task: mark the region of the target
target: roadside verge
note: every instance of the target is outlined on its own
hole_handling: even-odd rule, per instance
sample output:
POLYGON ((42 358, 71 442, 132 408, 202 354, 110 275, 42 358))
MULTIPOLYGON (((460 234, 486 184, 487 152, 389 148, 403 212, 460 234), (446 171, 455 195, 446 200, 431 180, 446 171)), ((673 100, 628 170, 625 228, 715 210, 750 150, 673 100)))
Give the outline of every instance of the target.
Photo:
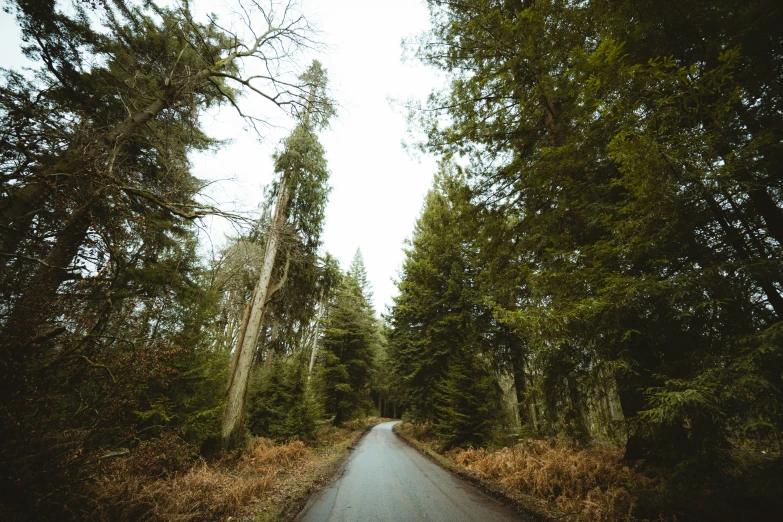
POLYGON ((515 508, 517 512, 536 522, 571 521, 569 514, 558 513, 556 509, 543 500, 529 495, 525 495, 495 480, 481 477, 458 465, 436 451, 427 443, 417 440, 408 429, 404 429, 405 423, 398 423, 393 428, 394 433, 407 444, 443 468, 476 486, 491 496, 515 508))

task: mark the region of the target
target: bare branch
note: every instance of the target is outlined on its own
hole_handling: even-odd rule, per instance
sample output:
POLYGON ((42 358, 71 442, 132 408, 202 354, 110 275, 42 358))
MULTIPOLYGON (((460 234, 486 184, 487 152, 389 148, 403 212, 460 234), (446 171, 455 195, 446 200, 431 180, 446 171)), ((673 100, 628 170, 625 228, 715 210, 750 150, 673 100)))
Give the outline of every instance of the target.
POLYGON ((38 263, 49 268, 54 268, 48 264, 44 261, 37 258, 32 257, 20 254, 14 254, 10 253, 0 252, 0 256, 19 258, 38 263))
POLYGON ((192 204, 187 204, 165 201, 159 196, 148 191, 131 187, 123 186, 119 188, 129 194, 141 197, 150 201, 174 215, 190 221, 212 215, 222 217, 232 220, 249 222, 249 219, 239 215, 223 211, 213 206, 192 204))

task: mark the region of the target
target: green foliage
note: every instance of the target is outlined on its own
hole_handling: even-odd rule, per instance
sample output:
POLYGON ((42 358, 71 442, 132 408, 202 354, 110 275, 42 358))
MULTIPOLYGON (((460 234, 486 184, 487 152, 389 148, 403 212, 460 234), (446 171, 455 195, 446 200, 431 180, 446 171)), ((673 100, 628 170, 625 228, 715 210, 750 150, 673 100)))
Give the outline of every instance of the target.
POLYGON ((249 390, 247 420, 248 428, 253 435, 267 437, 280 441, 285 441, 293 438, 302 439, 315 439, 319 421, 322 415, 318 399, 309 385, 306 352, 301 351, 286 359, 278 358, 269 369, 257 368, 249 390))
POLYGON ((446 448, 458 446, 466 447, 470 446, 481 447, 489 442, 502 423, 502 410, 500 406, 500 395, 497 381, 490 367, 481 359, 481 354, 471 353, 469 349, 462 348, 453 353, 449 359, 448 367, 435 389, 434 431, 446 448))
POLYGON ((478 242, 476 232, 481 221, 471 202, 471 194, 459 169, 446 161, 436 179, 435 185, 428 195, 406 256, 398 288, 400 292, 390 316, 389 357, 395 378, 399 383, 402 404, 413 419, 433 422, 435 429, 447 445, 478 444, 486 440, 502 419, 496 371, 505 355, 501 352, 507 346, 503 334, 477 292, 479 270, 477 266, 478 242))
MULTIPOLYGON (((492 320, 511 331, 506 347, 488 351, 493 359, 513 369, 519 399, 533 400, 530 420, 545 433, 563 432, 582 441, 594 433, 587 410, 605 399, 595 399, 596 390, 616 390, 629 433, 627 456, 686 462, 696 454, 703 463, 743 438, 744 426, 774 425, 758 443, 775 446, 781 426, 774 412, 780 410, 780 348, 771 339, 783 313, 781 249, 783 237, 778 146, 783 120, 775 108, 780 90, 772 80, 782 72, 780 27, 769 25, 783 16, 780 6, 769 2, 698 2, 673 9, 659 2, 431 1, 433 28, 418 44, 419 58, 451 75, 448 88, 432 96, 418 121, 428 137, 421 147, 436 154, 459 157, 468 178, 474 208, 458 206, 464 229, 459 239, 449 230, 434 230, 430 242, 459 245, 459 254, 480 272, 472 286, 475 318, 482 305, 490 307, 492 320), (471 232, 467 216, 479 224, 471 232)), ((400 286, 392 344, 399 355, 399 376, 406 384, 414 410, 428 410, 425 381, 433 382, 446 366, 445 352, 428 338, 439 317, 427 312, 448 287, 427 293, 437 279, 416 274, 447 274, 445 249, 428 259, 417 231, 400 286), (414 290, 405 288, 415 277, 419 282, 414 290)))
MULTIPOLYGON (((196 219, 219 211, 198 201, 203 182, 193 177, 189 154, 219 146, 200 125, 205 110, 226 103, 235 107, 243 91, 260 92, 243 77, 247 61, 263 56, 268 62, 270 46, 295 47, 301 27, 296 21, 252 47, 211 19, 202 23, 192 17, 188 2, 165 7, 151 2, 35 2, 19 0, 5 6, 19 22, 27 56, 37 63, 31 74, 0 70, 0 228, 0 300, 0 380, 4 401, 0 429, 2 467, 16 471, 1 481, 5 499, 8 486, 26 518, 60 520, 79 511, 68 498, 90 475, 85 471, 107 447, 139 445, 145 438, 178 436, 197 444, 213 435, 224 392, 229 354, 225 348, 228 328, 221 328, 221 292, 197 255, 196 219)), ((275 98, 274 103, 302 105, 304 97, 293 82, 286 81, 286 93, 275 98)), ((278 69, 264 88, 279 86, 278 69)), ((274 23, 275 12, 264 12, 267 22, 274 23)))
POLYGON ((364 273, 364 267, 356 264, 357 257, 352 271, 345 275, 330 304, 318 356, 318 389, 323 399, 326 414, 332 416, 335 425, 359 416, 365 415, 373 411, 374 407, 370 396, 370 386, 375 370, 377 348, 380 343, 380 333, 371 305, 364 296, 369 291, 354 277, 353 273, 364 273))

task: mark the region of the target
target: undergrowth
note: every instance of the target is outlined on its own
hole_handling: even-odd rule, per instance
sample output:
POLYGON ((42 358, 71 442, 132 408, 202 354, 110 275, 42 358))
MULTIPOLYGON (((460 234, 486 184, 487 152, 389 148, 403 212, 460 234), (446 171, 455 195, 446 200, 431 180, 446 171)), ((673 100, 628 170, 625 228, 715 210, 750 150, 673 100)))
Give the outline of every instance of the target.
POLYGON ((334 457, 335 451, 328 452, 339 445, 344 446, 366 428, 380 422, 376 417, 351 422, 339 428, 323 426, 316 439, 305 443, 298 440, 284 444, 276 444, 273 440, 250 436, 245 449, 229 453, 223 453, 208 461, 197 455, 197 449, 174 435, 142 443, 127 455, 97 460, 89 470, 90 476, 82 500, 74 503, 76 518, 94 520, 102 522, 132 520, 193 522, 221 520, 251 514, 257 504, 266 503, 278 496, 285 500, 290 494, 277 495, 278 490, 290 491, 294 482, 307 480, 317 463, 334 457))
MULTIPOLYGON (((165 453, 141 451, 100 465, 97 476, 89 486, 90 506, 89 519, 103 521, 130 520, 153 520, 203 521, 225 519, 239 514, 269 491, 277 474, 313 458, 311 451, 300 441, 278 446, 261 439, 256 440, 243 451, 225 455, 210 464, 199 457, 184 471, 175 465, 160 472, 159 460, 169 458, 165 453)), ((168 443, 169 448, 177 452, 193 450, 183 443, 178 447, 168 443)))
POLYGON ((454 463, 465 468, 482 478, 490 478, 524 493, 554 503, 561 513, 583 522, 608 522, 637 520, 633 515, 639 495, 652 495, 661 484, 623 463, 621 449, 578 448, 563 442, 551 442, 535 440, 528 440, 490 453, 483 449, 457 449, 447 452, 446 456, 454 463))
MULTIPOLYGON (((442 454, 453 464, 481 480, 491 480, 503 486, 513 500, 521 501, 517 494, 532 497, 551 506, 546 513, 539 513, 542 518, 576 520, 583 522, 636 522, 640 511, 649 514, 662 485, 660 479, 645 475, 638 468, 623 461, 622 449, 616 448, 581 447, 559 439, 549 441, 526 439, 513 446, 503 447, 493 451, 482 448, 457 448, 443 452, 440 442, 435 438, 430 425, 405 423, 400 430, 442 454)), ((641 519, 669 520, 660 515, 641 519)))

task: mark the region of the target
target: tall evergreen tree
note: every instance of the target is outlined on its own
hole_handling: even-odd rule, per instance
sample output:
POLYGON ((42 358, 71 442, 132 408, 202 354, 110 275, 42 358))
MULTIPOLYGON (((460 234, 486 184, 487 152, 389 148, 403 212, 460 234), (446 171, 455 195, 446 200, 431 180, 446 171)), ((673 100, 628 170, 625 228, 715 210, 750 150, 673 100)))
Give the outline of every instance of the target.
POLYGON ((478 222, 470 204, 471 194, 460 171, 455 165, 444 162, 433 189, 428 193, 424 208, 407 251, 397 296, 390 317, 390 357, 396 378, 400 381, 404 405, 415 419, 433 421, 437 430, 449 445, 486 441, 493 428, 501 421, 493 339, 493 329, 490 310, 482 304, 476 288, 476 232, 478 222))
POLYGON ((287 281, 292 256, 300 255, 314 260, 320 241, 324 209, 328 193, 328 172, 323 149, 317 138, 317 132, 325 127, 334 111, 325 93, 327 82, 326 74, 318 60, 299 78, 311 88, 308 103, 300 115, 300 122, 285 141, 283 150, 275 156, 275 169, 280 177, 273 190, 276 201, 265 239, 264 258, 256 286, 245 312, 232 360, 227 391, 227 401, 222 428, 222 440, 225 447, 236 447, 244 433, 244 420, 250 372, 268 301, 287 281), (272 284, 272 278, 281 253, 286 257, 278 282, 272 284))
POLYGON ((356 281, 362 290, 362 294, 365 301, 370 307, 374 315, 374 308, 372 304, 373 300, 373 293, 367 276, 366 269, 362 253, 360 248, 357 248, 347 273, 351 277, 356 281))
POLYGON ((379 328, 371 305, 365 296, 369 290, 368 286, 363 286, 354 274, 361 276, 366 271, 358 251, 350 270, 344 277, 328 309, 326 322, 318 356, 319 365, 318 376, 319 388, 325 404, 325 412, 334 417, 333 423, 337 425, 352 417, 372 411, 373 406, 370 394, 370 386, 375 366, 379 336, 379 328))

